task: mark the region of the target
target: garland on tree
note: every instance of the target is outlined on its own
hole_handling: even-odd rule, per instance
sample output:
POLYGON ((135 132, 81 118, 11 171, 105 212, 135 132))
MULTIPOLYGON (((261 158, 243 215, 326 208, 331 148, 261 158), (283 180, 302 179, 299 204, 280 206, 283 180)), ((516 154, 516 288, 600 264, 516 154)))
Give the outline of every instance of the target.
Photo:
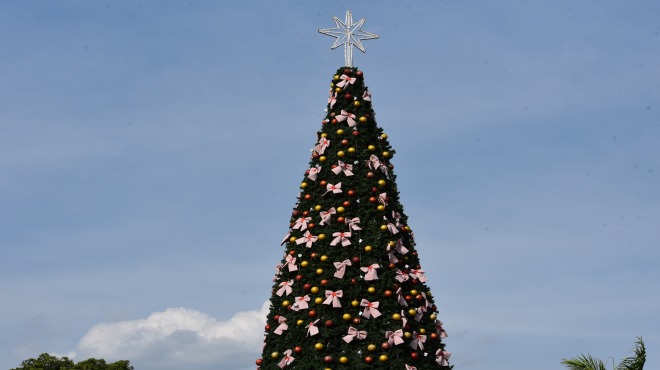
POLYGON ((450 354, 442 341, 447 335, 437 317, 437 309, 416 251, 414 237, 401 204, 390 159, 395 153, 388 141, 388 137, 376 123, 370 93, 364 84, 363 72, 356 68, 341 67, 332 79, 326 117, 323 121, 308 169, 300 186, 301 190, 290 221, 289 232, 282 242, 286 250, 281 263, 276 266, 270 311, 267 317, 263 355, 256 362, 258 370, 302 369, 367 369, 382 368, 406 370, 451 369, 448 361, 450 354))

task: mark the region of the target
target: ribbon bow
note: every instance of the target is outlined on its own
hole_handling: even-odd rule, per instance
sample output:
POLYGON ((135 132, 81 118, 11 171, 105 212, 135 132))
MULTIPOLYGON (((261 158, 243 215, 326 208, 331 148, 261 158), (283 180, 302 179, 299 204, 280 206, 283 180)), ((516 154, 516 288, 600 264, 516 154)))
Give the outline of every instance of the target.
POLYGON ((405 364, 406 370, 416 370, 418 369, 414 366, 411 366, 407 364, 405 364))
POLYGON ((292 286, 294 282, 295 281, 291 280, 289 282, 285 281, 279 284, 280 287, 276 294, 281 297, 284 294, 289 295, 292 291, 291 284, 292 286))
POLYGON ((352 171, 353 167, 351 164, 347 164, 339 160, 338 162, 338 166, 333 168, 332 169, 331 171, 337 175, 338 175, 343 171, 345 176, 353 176, 353 172, 352 171))
POLYGON ((286 366, 291 364, 295 359, 292 355, 291 357, 292 351, 293 350, 289 349, 284 352, 284 356, 282 360, 279 362, 278 366, 282 369, 286 366))
POLYGON ((281 267, 288 266, 288 268, 289 272, 296 271, 299 269, 295 263, 296 262, 296 258, 292 256, 287 254, 285 260, 285 264, 281 267))
POLYGON ((365 307, 364 312, 363 310, 362 316, 363 316, 368 319, 373 316, 373 318, 376 318, 382 315, 381 314, 380 312, 377 308, 379 307, 379 302, 371 302, 365 299, 362 299, 360 306, 365 307))
POLYGON ((395 279, 401 283, 402 283, 408 280, 409 278, 409 276, 405 273, 398 269, 396 271, 396 275, 395 279))
POLYGON ((286 323, 286 318, 282 316, 280 316, 278 320, 279 325, 274 331, 275 334, 282 335, 283 331, 288 330, 288 326, 286 323))
POLYGON ((451 357, 451 353, 442 349, 438 349, 436 352, 436 362, 441 366, 449 366, 449 364, 447 360, 451 357))
POLYGON ((332 94, 332 90, 330 90, 330 95, 328 99, 328 103, 330 106, 330 108, 334 108, 333 107, 336 102, 337 93, 332 94))
POLYGON ((335 185, 328 183, 326 187, 327 191, 322 195, 325 195, 330 192, 332 192, 335 194, 344 192, 341 189, 341 182, 340 182, 335 185))
POLYGON ((313 336, 319 333, 319 329, 315 326, 317 322, 318 324, 319 319, 309 323, 306 327, 308 330, 307 332, 307 336, 313 336))
POLYGON ((407 324, 408 319, 407 319, 405 315, 407 314, 403 311, 405 310, 401 310, 401 315, 402 325, 404 328, 407 324))
POLYGON ((331 215, 336 213, 334 206, 327 211, 322 211, 320 212, 321 220, 319 224, 320 225, 330 224, 331 222, 331 215))
POLYGON ((320 167, 313 167, 308 170, 308 176, 307 176, 310 180, 315 181, 322 168, 322 167, 318 166, 320 167))
POLYGON ((425 272, 424 270, 418 269, 411 269, 410 273, 409 274, 413 279, 417 279, 422 283, 427 281, 427 280, 424 274, 425 272))
POLYGON ((305 243, 305 244, 307 248, 311 248, 313 243, 317 241, 319 236, 315 236, 313 235, 308 231, 307 230, 303 236, 303 237, 296 239, 296 244, 299 245, 305 243))
POLYGON ((385 337, 388 341, 388 343, 390 346, 394 345, 398 345, 404 343, 403 336, 403 329, 399 329, 395 331, 388 331, 385 333, 385 337))
POLYGON ((280 245, 282 245, 286 243, 289 239, 291 235, 291 233, 287 233, 282 241, 280 245))
POLYGON ((298 219, 297 219, 294 224, 293 229, 300 229, 300 231, 303 231, 307 229, 307 224, 311 221, 311 217, 302 217, 298 219))
POLYGON ((320 137, 319 140, 318 144, 312 149, 320 155, 322 155, 327 147, 330 145, 330 141, 326 138, 324 137, 320 137))
POLYGON ((368 167, 372 170, 376 170, 380 168, 382 165, 379 159, 376 155, 372 154, 367 162, 368 167))
POLYGON ((387 198, 387 194, 388 193, 384 192, 380 194, 379 194, 378 198, 378 202, 383 205, 386 206, 388 205, 387 198))
POLYGON ((333 233, 334 238, 335 237, 331 243, 330 242, 330 246, 334 246, 341 242, 341 245, 344 246, 350 245, 351 243, 349 239, 347 239, 351 237, 351 232, 337 232, 333 233))
POLYGON ((371 93, 369 91, 365 90, 362 97, 363 99, 363 100, 367 101, 371 101, 371 93))
POLYGON ((394 235, 398 233, 399 233, 399 231, 395 225, 388 220, 386 216, 383 216, 383 218, 387 223, 387 227, 388 231, 394 235))
POLYGON ((403 241, 403 239, 401 238, 395 243, 394 247, 396 251, 402 255, 404 255, 408 253, 410 251, 404 246, 403 241))
POLYGON ((322 303, 327 305, 332 304, 332 306, 336 308, 340 308, 341 306, 341 302, 340 304, 339 298, 343 297, 343 292, 344 291, 340 290, 334 292, 329 290, 325 291, 326 300, 322 303))
POLYGON ((308 295, 304 295, 306 296, 299 297, 295 297, 295 301, 293 307, 291 308, 295 311, 299 311, 301 309, 305 309, 309 308, 308 303, 306 303, 310 301, 310 296, 308 295))
POLYGON ((424 346, 423 344, 426 340, 427 336, 422 334, 418 334, 418 333, 414 331, 413 334, 413 338, 410 344, 411 347, 416 350, 419 346, 419 350, 424 350, 424 346))
POLYGON ((399 221, 401 217, 400 213, 396 212, 397 211, 392 211, 392 218, 394 219, 398 227, 399 225, 399 221))
POLYGON ((351 325, 348 330, 348 335, 344 336, 343 339, 345 342, 349 343, 354 339, 362 340, 366 339, 367 335, 367 331, 357 331, 359 330, 353 327, 351 325))
MULTIPOLYGON (((394 252, 393 245, 390 243, 389 242, 385 250, 387 250, 390 263, 396 264, 399 261, 394 254, 395 250, 394 252)), ((406 276, 406 280, 408 278, 407 274, 406 276)))
POLYGON ((347 219, 345 221, 347 225, 348 223, 349 229, 356 230, 354 231, 363 230, 357 224, 361 223, 360 222, 360 218, 359 217, 355 217, 357 218, 347 219))
POLYGON ((381 266, 377 264, 373 264, 367 267, 361 267, 361 271, 365 272, 364 281, 377 280, 378 278, 376 269, 380 267, 381 266))
POLYGON ((441 339, 444 338, 446 338, 448 335, 444 329, 442 325, 443 325, 443 322, 439 320, 436 320, 436 330, 439 335, 441 339))
POLYGON ((341 110, 341 111, 340 115, 335 116, 338 122, 342 122, 347 120, 349 128, 350 127, 354 127, 356 124, 356 120, 355 122, 356 115, 352 113, 346 112, 345 110, 341 110))
POLYGON ((350 260, 348 259, 345 260, 341 262, 334 262, 334 265, 337 270, 334 275, 334 277, 341 279, 344 277, 346 267, 352 265, 350 260))
POLYGON ((341 87, 342 88, 347 85, 349 84, 353 84, 356 80, 356 78, 354 77, 350 77, 344 74, 343 73, 340 77, 341 81, 336 84, 337 87, 341 87))
POLYGON ((419 322, 423 316, 427 311, 427 309, 425 306, 421 306, 416 308, 417 312, 415 316, 415 320, 419 322))
POLYGON ((402 289, 403 288, 399 287, 396 292, 397 296, 397 299, 400 305, 404 307, 407 307, 408 305, 407 301, 405 299, 402 294, 402 289))

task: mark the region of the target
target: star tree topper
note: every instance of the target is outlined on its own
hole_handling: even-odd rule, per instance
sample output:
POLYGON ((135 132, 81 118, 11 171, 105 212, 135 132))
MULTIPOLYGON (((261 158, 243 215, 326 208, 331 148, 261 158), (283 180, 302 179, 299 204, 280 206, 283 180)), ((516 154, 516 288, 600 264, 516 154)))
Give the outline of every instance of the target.
POLYGON ((360 19, 357 23, 353 23, 352 14, 350 10, 347 9, 345 21, 343 22, 334 15, 333 18, 337 27, 324 29, 319 29, 318 32, 333 37, 337 39, 331 47, 334 51, 339 45, 344 45, 345 66, 352 67, 352 56, 353 46, 354 46, 364 53, 365 49, 361 42, 362 40, 375 39, 379 38, 379 35, 361 30, 361 28, 365 21, 365 18, 360 19))

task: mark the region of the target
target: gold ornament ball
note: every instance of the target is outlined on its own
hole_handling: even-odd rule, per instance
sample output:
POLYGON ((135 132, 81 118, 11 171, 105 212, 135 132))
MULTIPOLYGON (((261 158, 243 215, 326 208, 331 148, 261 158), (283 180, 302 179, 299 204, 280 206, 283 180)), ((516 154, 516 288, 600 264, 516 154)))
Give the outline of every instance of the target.
POLYGON ((323 255, 320 257, 320 261, 324 262, 327 261, 328 257, 327 255, 323 255))
POLYGON ((437 315, 434 313, 430 315, 430 319, 432 320, 436 320, 437 319, 437 315))
POLYGON ((309 263, 307 262, 309 261, 302 261, 301 263, 301 267, 307 267, 309 263))
POLYGON ((431 291, 428 291, 426 292, 427 296, 432 297, 434 296, 432 295, 431 291))
POLYGON ((320 351, 321 350, 324 348, 324 344, 319 342, 314 345, 314 347, 315 349, 320 351))
POLYGON ((323 269, 320 268, 316 270, 316 274, 319 275, 323 274, 323 269))
POLYGON ((342 316, 342 319, 346 321, 347 321, 351 320, 352 316, 348 313, 344 313, 342 316))
POLYGON ((412 338, 412 334, 409 332, 404 332, 404 338, 409 340, 410 339, 412 338))
POLYGON ((367 348, 368 350, 373 352, 374 351, 378 348, 377 347, 375 344, 369 344, 367 348))
POLYGON ((326 235, 322 233, 318 235, 319 240, 321 240, 325 239, 326 235))
POLYGON ((402 317, 401 316, 399 313, 395 313, 392 315, 392 319, 397 321, 401 320, 402 317))
POLYGON ((282 302, 282 306, 284 307, 288 307, 290 305, 290 301, 286 300, 282 302))
POLYGON ((351 303, 351 306, 354 307, 358 307, 359 305, 359 301, 355 300, 354 299, 351 303))
POLYGON ((388 229, 387 225, 381 225, 380 228, 381 231, 386 231, 388 229))
POLYGON ((334 75, 333 78, 334 81, 338 81, 340 78, 340 76, 338 75, 334 75))
POLYGON ((317 304, 321 304, 323 301, 324 300, 320 297, 316 297, 314 302, 317 304))
POLYGON ((411 316, 415 316, 417 312, 415 309, 412 308, 408 310, 408 315, 411 316))
POLYGON ((321 136, 322 137, 326 138, 327 137, 327 133, 322 133, 321 136))
POLYGON ((271 356, 273 359, 277 359, 279 357, 279 353, 277 352, 273 352, 272 351, 271 356))
POLYGON ((367 118, 364 116, 362 116, 359 118, 359 122, 364 123, 368 122, 367 121, 367 118))
POLYGON ((320 205, 316 205, 314 208, 315 211, 320 211, 322 208, 322 206, 320 205))
POLYGON ((325 162, 327 159, 327 157, 325 156, 320 156, 319 159, 320 162, 325 162))
POLYGON ((343 90, 341 88, 337 87, 336 89, 335 87, 335 92, 339 93, 343 90))
POLYGON ((420 328, 419 330, 420 334, 426 334, 426 330, 424 328, 420 328))
POLYGON ((387 139, 388 137, 388 135, 384 133, 382 134, 381 135, 382 140, 383 139, 387 139))
POLYGON ((360 101, 356 101, 358 100, 354 101, 354 105, 355 107, 359 107, 361 105, 360 101))
POLYGON ((373 145, 370 145, 366 148, 370 151, 373 151, 377 148, 373 145))
POLYGON ((344 356, 340 357, 339 361, 341 364, 345 364, 348 363, 348 358, 344 356))
POLYGON ((385 206, 381 204, 382 205, 378 205, 377 208, 378 211, 383 211, 385 210, 385 206))
POLYGON ((297 238, 295 236, 291 236, 293 237, 290 237, 289 241, 291 242, 295 242, 297 238))
POLYGON ((342 213, 345 212, 345 208, 340 206, 341 207, 337 207, 337 209, 336 209, 338 213, 342 213))
POLYGON ((383 153, 382 151, 382 156, 386 158, 387 158, 391 155, 390 154, 388 151, 384 151, 383 153))
POLYGON ((370 252, 372 251, 372 247, 369 245, 368 245, 364 247, 364 251, 366 252, 370 252))
POLYGON ((303 188, 307 187, 307 183, 306 182, 302 182, 300 186, 302 188, 303 188))
POLYGON ((343 151, 338 151, 337 154, 337 156, 341 158, 345 156, 345 152, 343 151))
POLYGON ((315 286, 310 289, 311 293, 316 294, 319 292, 319 288, 315 286))
POLYGON ((375 293, 376 291, 375 287, 372 286, 370 287, 366 290, 370 293, 375 293))
POLYGON ((343 135, 344 134, 344 130, 343 129, 339 129, 335 132, 339 135, 343 135))
POLYGON ((418 291, 414 289, 413 288, 410 292, 411 295, 417 295, 418 293, 418 291))
POLYGON ((384 179, 381 179, 378 181, 378 185, 382 187, 383 186, 387 183, 386 182, 384 179))
POLYGON ((347 151, 352 154, 355 153, 356 149, 353 147, 349 147, 347 151))
POLYGON ((382 362, 386 362, 388 360, 388 356, 384 354, 379 356, 379 360, 382 362))
POLYGON ((299 326, 303 325, 305 321, 300 319, 301 320, 297 320, 296 324, 299 326))

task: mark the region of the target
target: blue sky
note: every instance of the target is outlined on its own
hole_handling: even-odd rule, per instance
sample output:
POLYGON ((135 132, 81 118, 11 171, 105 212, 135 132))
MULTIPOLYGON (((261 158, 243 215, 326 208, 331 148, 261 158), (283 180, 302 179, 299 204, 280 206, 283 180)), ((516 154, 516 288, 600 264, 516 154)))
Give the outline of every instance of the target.
POLYGON ((376 2, 242 1, 4 2, 0 3, 0 368, 16 367, 22 360, 46 352, 85 358, 128 359, 139 369, 251 370, 261 348, 263 304, 270 296, 273 267, 281 257, 280 239, 286 232, 290 214, 325 107, 329 79, 343 63, 341 50, 331 51, 332 39, 316 33, 351 8, 355 19, 367 17, 364 29, 382 36, 364 43, 368 53, 355 55, 355 64, 364 70, 378 118, 397 154, 393 161, 401 195, 449 337, 446 341, 457 370, 559 369, 561 359, 584 352, 618 361, 630 350, 636 336, 643 335, 649 349, 648 369, 660 368, 660 299, 656 289, 660 279, 660 48, 660 4, 653 1, 518 1, 457 1, 376 2))

